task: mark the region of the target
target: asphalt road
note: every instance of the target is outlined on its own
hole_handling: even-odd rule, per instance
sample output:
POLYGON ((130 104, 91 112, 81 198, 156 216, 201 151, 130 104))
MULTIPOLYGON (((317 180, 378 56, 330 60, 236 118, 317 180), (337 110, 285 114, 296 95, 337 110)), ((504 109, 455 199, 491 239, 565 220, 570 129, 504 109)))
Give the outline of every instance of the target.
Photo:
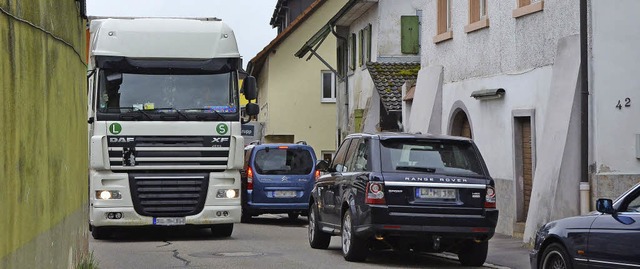
POLYGON ((344 260, 341 253, 339 237, 333 237, 328 250, 310 249, 307 238, 307 219, 303 217, 293 221, 288 219, 285 215, 264 215, 254 219, 250 224, 236 224, 231 238, 211 238, 209 230, 169 229, 131 229, 116 232, 114 238, 107 240, 89 240, 89 246, 101 269, 148 268, 158 269, 163 268, 331 268, 469 268, 460 266, 458 261, 443 257, 424 254, 381 252, 372 253, 365 263, 351 263, 344 260))

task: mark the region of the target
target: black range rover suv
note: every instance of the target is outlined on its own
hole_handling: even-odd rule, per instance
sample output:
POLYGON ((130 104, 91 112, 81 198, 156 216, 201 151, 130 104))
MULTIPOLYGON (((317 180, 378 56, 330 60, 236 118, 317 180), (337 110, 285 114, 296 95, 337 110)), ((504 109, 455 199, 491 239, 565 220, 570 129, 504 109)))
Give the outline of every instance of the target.
POLYGON ((488 248, 488 241, 494 234, 498 216, 494 183, 475 144, 469 139, 459 137, 398 133, 382 133, 378 134, 351 134, 343 141, 332 162, 320 161, 316 168, 325 173, 315 183, 309 205, 309 242, 312 248, 327 249, 331 236, 341 235, 343 257, 349 261, 362 261, 366 259, 370 250, 391 248, 399 251, 446 252, 457 253, 462 265, 479 266, 485 262, 488 248))

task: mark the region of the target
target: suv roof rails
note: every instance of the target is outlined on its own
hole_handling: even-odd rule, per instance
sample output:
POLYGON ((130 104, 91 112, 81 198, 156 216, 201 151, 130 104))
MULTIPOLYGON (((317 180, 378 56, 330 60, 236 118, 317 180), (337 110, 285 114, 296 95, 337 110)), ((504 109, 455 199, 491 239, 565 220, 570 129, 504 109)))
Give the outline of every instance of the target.
POLYGON ((298 141, 294 144, 297 144, 308 145, 306 141, 302 140, 298 141))
POLYGON ((255 140, 251 142, 250 141, 249 145, 260 145, 261 144, 260 140, 255 140))

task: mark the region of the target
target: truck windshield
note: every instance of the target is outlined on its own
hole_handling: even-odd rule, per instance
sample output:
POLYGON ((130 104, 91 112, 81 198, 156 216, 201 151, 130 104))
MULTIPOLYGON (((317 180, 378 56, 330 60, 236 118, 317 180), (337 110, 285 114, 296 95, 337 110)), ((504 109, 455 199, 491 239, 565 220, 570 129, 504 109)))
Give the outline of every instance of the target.
POLYGON ((407 139, 389 139, 381 141, 381 147, 382 169, 386 172, 401 172, 434 173, 455 176, 479 177, 484 175, 480 160, 474 148, 471 143, 464 141, 417 140, 407 139))
POLYGON ((237 80, 234 72, 214 74, 157 74, 118 73, 102 70, 100 73, 98 103, 98 111, 104 113, 124 113, 134 111, 142 111, 148 114, 156 112, 166 113, 174 111, 183 115, 190 112, 223 114, 228 113, 238 113, 235 92, 237 80))

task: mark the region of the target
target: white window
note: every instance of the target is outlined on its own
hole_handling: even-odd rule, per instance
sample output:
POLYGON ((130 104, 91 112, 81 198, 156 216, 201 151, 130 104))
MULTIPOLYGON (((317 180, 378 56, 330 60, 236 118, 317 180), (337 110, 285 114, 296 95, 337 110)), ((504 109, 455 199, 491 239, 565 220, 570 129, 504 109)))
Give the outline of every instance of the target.
POLYGON ((321 81, 322 97, 321 101, 324 102, 335 102, 336 100, 336 95, 335 76, 333 72, 328 70, 325 70, 321 71, 321 81))

